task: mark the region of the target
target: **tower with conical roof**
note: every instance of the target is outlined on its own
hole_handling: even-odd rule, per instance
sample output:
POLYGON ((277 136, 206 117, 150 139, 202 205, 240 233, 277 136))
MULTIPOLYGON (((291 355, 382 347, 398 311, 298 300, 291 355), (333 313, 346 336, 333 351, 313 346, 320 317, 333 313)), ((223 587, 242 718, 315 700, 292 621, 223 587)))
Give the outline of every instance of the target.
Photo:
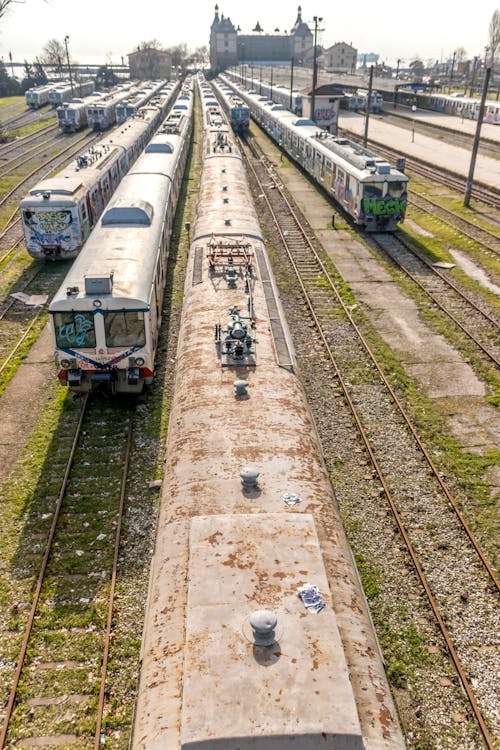
POLYGON ((229 17, 225 18, 223 13, 219 17, 219 8, 216 3, 214 18, 211 26, 210 39, 210 64, 212 71, 217 72, 237 63, 237 32, 229 17))
POLYGON ((313 35, 307 24, 302 19, 302 10, 300 4, 298 7, 297 18, 290 32, 291 55, 296 61, 303 60, 308 52, 313 46, 313 35))

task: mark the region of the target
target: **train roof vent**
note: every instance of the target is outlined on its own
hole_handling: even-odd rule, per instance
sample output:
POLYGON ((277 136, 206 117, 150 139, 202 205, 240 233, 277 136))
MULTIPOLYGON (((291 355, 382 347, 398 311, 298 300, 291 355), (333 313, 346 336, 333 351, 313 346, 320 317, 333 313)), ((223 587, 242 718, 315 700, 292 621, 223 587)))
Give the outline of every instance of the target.
POLYGON ((170 143, 165 141, 166 142, 159 142, 149 143, 145 150, 145 153, 160 153, 158 152, 167 153, 173 153, 173 147, 170 143))
POLYGON ((89 275, 84 277, 85 287, 85 293, 88 295, 99 295, 110 294, 112 293, 113 279, 113 274, 112 272, 106 276, 100 275, 89 275))
POLYGON ((104 214, 102 220, 102 226, 123 225, 140 225, 147 226, 151 225, 153 216, 153 208, 151 204, 139 198, 132 202, 116 201, 104 214))
POLYGON ((377 170, 379 174, 390 174, 391 168, 389 163, 387 162, 381 162, 377 163, 377 170))
POLYGON ((306 125, 310 126, 310 125, 314 126, 315 124, 312 120, 305 118, 301 118, 296 120, 293 124, 293 125, 298 126, 302 126, 306 125))

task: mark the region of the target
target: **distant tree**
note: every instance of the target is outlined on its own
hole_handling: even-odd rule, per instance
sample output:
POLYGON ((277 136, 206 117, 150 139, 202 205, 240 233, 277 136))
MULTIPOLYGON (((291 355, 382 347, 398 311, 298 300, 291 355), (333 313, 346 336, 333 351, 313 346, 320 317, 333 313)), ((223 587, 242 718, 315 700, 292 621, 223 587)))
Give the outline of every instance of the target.
POLYGON ((65 71, 66 59, 65 45, 57 39, 55 38, 49 40, 43 48, 41 59, 44 64, 52 66, 57 72, 60 77, 63 77, 65 71))
POLYGON ((3 61, 0 61, 0 97, 19 95, 21 92, 21 86, 17 79, 8 75, 7 69, 3 61))
POLYGON ((489 37, 487 49, 489 60, 487 58, 486 62, 487 66, 493 67, 496 54, 500 46, 500 10, 498 9, 494 11, 494 12, 489 25, 489 37))
POLYGON ((109 65, 103 65, 98 69, 96 76, 96 86, 98 89, 105 88, 109 88, 117 84, 118 80, 119 80, 112 69, 107 66, 109 65))
POLYGON ((458 47, 454 50, 455 58, 457 62, 461 62, 466 59, 467 55, 467 53, 466 49, 462 46, 461 46, 459 47, 458 47))
POLYGON ((159 41, 155 39, 154 39, 150 41, 145 41, 141 42, 138 46, 138 50, 145 50, 150 49, 163 50, 163 47, 159 41))
POLYGON ((182 43, 180 44, 166 49, 171 53, 172 59, 172 67, 179 67, 183 69, 186 67, 186 61, 189 55, 186 43, 182 43))
POLYGON ((417 82, 419 80, 421 81, 424 74, 424 65, 422 60, 417 56, 414 60, 410 62, 409 67, 412 70, 414 78, 417 82))

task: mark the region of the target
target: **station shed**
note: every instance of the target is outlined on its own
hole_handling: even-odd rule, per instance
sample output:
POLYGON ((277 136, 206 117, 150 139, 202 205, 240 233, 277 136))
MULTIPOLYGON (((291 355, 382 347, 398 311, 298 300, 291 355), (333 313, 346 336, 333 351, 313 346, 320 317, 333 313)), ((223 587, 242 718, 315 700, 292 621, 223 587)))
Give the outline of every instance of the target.
POLYGON ((308 118, 313 120, 323 129, 327 129, 330 133, 337 134, 338 118, 340 103, 344 96, 344 90, 337 85, 333 84, 325 84, 316 87, 314 95, 314 113, 312 113, 312 87, 308 87, 301 90, 302 98, 302 114, 304 118, 308 118))

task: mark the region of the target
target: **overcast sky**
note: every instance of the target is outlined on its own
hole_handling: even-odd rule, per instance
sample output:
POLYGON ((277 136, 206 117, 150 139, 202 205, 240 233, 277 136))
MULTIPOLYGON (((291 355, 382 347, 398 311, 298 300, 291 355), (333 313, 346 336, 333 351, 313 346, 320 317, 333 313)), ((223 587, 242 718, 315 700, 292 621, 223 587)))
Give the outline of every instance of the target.
MULTIPOLYGON (((32 61, 39 56, 48 40, 55 38, 61 41, 68 35, 71 58, 80 63, 103 63, 109 60, 117 64, 141 42, 156 39, 166 48, 184 42, 191 49, 208 44, 210 28, 214 15, 215 2, 204 0, 81 0, 24 0, 23 4, 14 3, 0 22, 0 56, 8 64, 10 51, 15 62, 32 61)), ((302 5, 302 19, 313 27, 313 16, 323 17, 319 42, 327 47, 337 42, 347 42, 362 52, 377 52, 381 60, 391 63, 399 58, 408 62, 418 56, 424 61, 448 59, 459 46, 465 48, 468 56, 484 55, 491 17, 500 4, 500 0, 477 0, 466 5, 455 0, 414 0, 410 2, 363 0, 342 3, 329 0, 315 0, 302 5)), ((219 13, 229 17, 245 33, 249 33, 258 21, 265 32, 290 30, 296 20, 298 3, 282 0, 253 0, 247 3, 240 0, 219 0, 219 13)))

